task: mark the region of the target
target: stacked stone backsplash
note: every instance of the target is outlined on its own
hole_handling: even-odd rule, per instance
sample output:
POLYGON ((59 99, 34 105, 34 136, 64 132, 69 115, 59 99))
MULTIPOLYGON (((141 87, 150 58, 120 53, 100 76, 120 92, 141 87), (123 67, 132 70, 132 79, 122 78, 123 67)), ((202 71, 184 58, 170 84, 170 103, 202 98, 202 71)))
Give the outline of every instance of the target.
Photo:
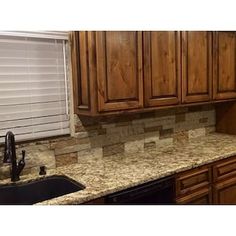
MULTIPOLYGON (((171 144, 175 142, 184 142, 192 138, 199 137, 215 131, 215 110, 213 105, 205 105, 203 106, 185 107, 138 114, 98 118, 79 117, 75 114, 75 133, 74 137, 67 136, 47 139, 17 144, 17 156, 20 157, 21 150, 26 150, 26 165, 22 174, 35 173, 39 171, 39 166, 45 165, 47 169, 52 169, 60 166, 67 165, 79 162, 84 158, 108 156, 119 153, 130 153, 143 151, 147 148, 155 147, 161 145, 171 144)), ((9 164, 2 164, 3 154, 3 144, 0 148, 0 179, 9 178, 9 164)))

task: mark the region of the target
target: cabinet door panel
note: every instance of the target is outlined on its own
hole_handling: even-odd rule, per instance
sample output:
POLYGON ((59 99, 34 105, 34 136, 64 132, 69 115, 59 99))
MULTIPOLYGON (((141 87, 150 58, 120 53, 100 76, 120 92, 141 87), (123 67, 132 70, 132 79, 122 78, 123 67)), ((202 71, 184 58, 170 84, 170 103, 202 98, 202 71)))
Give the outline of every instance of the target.
POLYGON ((214 35, 214 44, 215 48, 214 53, 214 81, 213 85, 214 93, 214 99, 223 99, 236 98, 236 32, 216 32, 214 35))
POLYGON ((183 78, 182 89, 182 100, 184 103, 199 102, 210 101, 212 96, 212 32, 182 32, 182 69, 183 73, 182 78, 183 78))
POLYGON ((214 204, 236 204, 236 178, 232 178, 225 181, 216 184, 213 190, 213 198, 214 204))
POLYGON ((150 32, 144 32, 144 70, 145 102, 145 106, 154 106, 169 105, 178 104, 180 100, 180 76, 179 74, 180 70, 179 66, 180 62, 179 55, 180 57, 180 34, 176 32, 172 31, 164 32, 159 31, 157 32, 154 31, 150 32))
POLYGON ((97 57, 98 102, 98 107, 99 111, 110 111, 126 109, 138 108, 143 106, 143 92, 142 59, 142 32, 124 32, 114 31, 108 32, 97 32, 96 35, 97 57))

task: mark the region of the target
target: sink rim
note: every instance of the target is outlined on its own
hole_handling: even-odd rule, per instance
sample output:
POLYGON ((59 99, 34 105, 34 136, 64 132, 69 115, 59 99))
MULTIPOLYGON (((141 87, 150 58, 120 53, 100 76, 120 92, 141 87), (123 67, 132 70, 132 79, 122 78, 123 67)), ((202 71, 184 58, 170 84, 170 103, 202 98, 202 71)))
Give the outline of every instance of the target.
MULTIPOLYGON (((19 187, 35 183, 39 182, 43 182, 47 180, 48 179, 55 179, 53 178, 60 179, 65 179, 71 182, 77 186, 81 188, 82 189, 77 191, 85 190, 86 186, 75 180, 70 177, 67 176, 62 174, 52 174, 54 175, 45 176, 41 176, 37 178, 31 179, 23 180, 20 182, 12 182, 1 184, 0 185, 0 190, 9 187, 19 187)), ((77 192, 76 190, 75 192, 71 192, 73 193, 77 192)))

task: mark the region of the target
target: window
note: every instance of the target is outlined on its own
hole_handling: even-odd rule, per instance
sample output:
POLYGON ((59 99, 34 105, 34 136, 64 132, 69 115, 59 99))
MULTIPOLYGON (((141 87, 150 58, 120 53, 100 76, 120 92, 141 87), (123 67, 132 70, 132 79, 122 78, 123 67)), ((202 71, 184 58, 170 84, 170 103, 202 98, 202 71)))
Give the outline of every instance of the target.
MULTIPOLYGON (((5 135, 7 131, 11 130, 15 135, 16 140, 27 140, 46 137, 68 134, 70 133, 69 120, 67 64, 67 34, 62 32, 8 32, 0 32, 0 136, 5 135)), ((4 142, 1 137, 0 142, 4 142)))

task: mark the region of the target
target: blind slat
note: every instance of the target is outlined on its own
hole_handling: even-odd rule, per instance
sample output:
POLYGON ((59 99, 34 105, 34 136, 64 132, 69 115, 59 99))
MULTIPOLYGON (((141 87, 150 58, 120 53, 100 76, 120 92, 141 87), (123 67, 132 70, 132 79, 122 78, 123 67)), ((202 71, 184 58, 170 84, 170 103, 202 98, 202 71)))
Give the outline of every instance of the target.
POLYGON ((0 101, 0 108, 1 110, 1 106, 17 105, 24 104, 31 104, 38 103, 49 102, 64 101, 66 95, 64 94, 47 94, 45 95, 38 96, 32 95, 34 96, 29 96, 23 95, 25 96, 9 97, 1 98, 0 101), (30 98, 30 103, 29 101, 30 98))
POLYGON ((69 120, 69 117, 66 115, 58 115, 56 116, 52 116, 40 117, 32 119, 31 118, 19 120, 7 121, 1 122, 1 126, 0 130, 12 128, 16 127, 20 127, 36 125, 43 124, 54 123, 62 121, 62 120, 65 121, 69 120))
POLYGON ((41 117, 45 116, 56 115, 60 115, 65 114, 65 109, 61 108, 56 108, 52 109, 44 109, 43 112, 39 110, 38 111, 28 112, 14 112, 6 114, 0 115, 0 122, 3 121, 10 120, 27 119, 30 117, 33 118, 41 117))
MULTIPOLYGON (((20 134, 24 134, 29 133, 33 131, 34 132, 41 132, 51 130, 56 130, 61 129, 68 128, 68 124, 67 121, 63 121, 65 122, 60 122, 54 123, 34 125, 31 126, 19 127, 20 128, 16 127, 14 129, 14 133, 15 135, 20 134)), ((4 135, 8 130, 9 129, 5 129, 0 130, 0 136, 4 135)))
POLYGON ((16 112, 22 112, 22 111, 26 112, 30 112, 34 113, 34 111, 41 111, 49 109, 60 109, 64 110, 64 109, 66 105, 65 101, 56 101, 56 102, 38 103, 36 103, 31 106, 27 105, 29 104, 19 105, 10 105, 5 107, 1 106, 0 115, 4 115, 9 114, 13 111, 16 112))
POLYGON ((63 86, 64 81, 54 81, 46 80, 41 82, 37 81, 28 81, 22 80, 22 82, 18 81, 13 81, 15 82, 9 81, 0 81, 0 90, 15 89, 17 88, 19 91, 19 89, 23 89, 27 86, 33 89, 41 88, 42 89, 53 88, 57 89, 63 86))
POLYGON ((41 38, 43 39, 47 38, 52 39, 56 39, 67 40, 68 38, 68 31, 2 31, 1 30, 0 35, 4 36, 19 37, 38 38, 37 39, 41 38))

